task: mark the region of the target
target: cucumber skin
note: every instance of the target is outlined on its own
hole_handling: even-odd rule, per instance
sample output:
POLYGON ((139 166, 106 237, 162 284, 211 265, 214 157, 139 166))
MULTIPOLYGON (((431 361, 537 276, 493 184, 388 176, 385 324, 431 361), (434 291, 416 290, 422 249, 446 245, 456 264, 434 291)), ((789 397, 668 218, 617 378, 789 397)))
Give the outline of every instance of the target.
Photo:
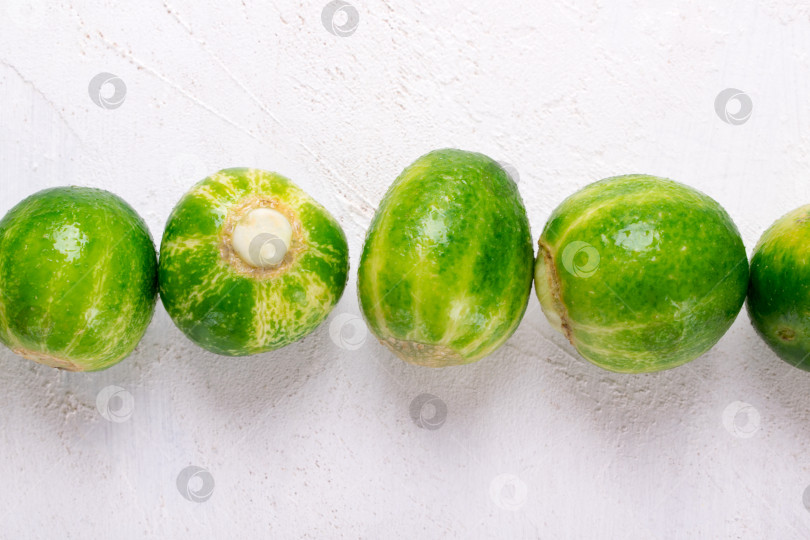
POLYGON ((752 324, 759 335, 782 360, 805 371, 810 371, 810 280, 810 204, 793 210, 775 222, 762 236, 755 248, 751 264, 751 274, 748 293, 747 308, 752 324))
POLYGON ((44 190, 30 196, 11 209, 0 223, 0 340, 13 350, 55 357, 65 363, 57 366, 76 371, 98 371, 118 363, 132 352, 144 334, 153 314, 157 296, 157 259, 154 244, 145 223, 127 203, 112 193, 99 189, 80 187, 59 187, 44 190))
POLYGON ((452 149, 442 149, 425 154, 405 169, 386 193, 368 229, 358 272, 358 294, 363 314, 372 333, 403 359, 412 363, 437 367, 470 363, 491 354, 514 333, 524 314, 531 291, 533 260, 533 249, 528 219, 517 186, 497 162, 481 154, 452 149))
POLYGON ((331 214, 290 180, 278 174, 251 168, 233 168, 220 171, 201 181, 182 197, 170 215, 161 241, 159 277, 161 301, 177 327, 192 341, 206 350, 225 356, 245 356, 275 350, 297 341, 312 332, 323 322, 342 295, 348 276, 348 246, 343 230, 331 214), (225 221, 228 209, 244 198, 257 195, 266 195, 292 202, 307 233, 307 251, 297 261, 296 265, 280 278, 261 281, 237 273, 222 259, 219 249, 221 229, 225 221), (196 245, 193 249, 182 248, 188 240, 196 245))
POLYGON ((643 373, 669 369, 693 360, 710 349, 725 333, 738 315, 746 295, 748 276, 748 263, 743 242, 733 221, 718 203, 706 195, 684 184, 649 175, 637 174, 607 178, 591 184, 567 198, 552 213, 542 233, 535 275, 535 289, 544 311, 552 324, 568 338, 584 358, 609 371, 628 373, 643 373), (563 261, 566 246, 578 241, 593 248, 598 256, 598 267, 590 268, 588 257, 563 261), (559 299, 554 294, 554 281, 559 288, 559 299), (577 265, 588 271, 579 274, 577 265))

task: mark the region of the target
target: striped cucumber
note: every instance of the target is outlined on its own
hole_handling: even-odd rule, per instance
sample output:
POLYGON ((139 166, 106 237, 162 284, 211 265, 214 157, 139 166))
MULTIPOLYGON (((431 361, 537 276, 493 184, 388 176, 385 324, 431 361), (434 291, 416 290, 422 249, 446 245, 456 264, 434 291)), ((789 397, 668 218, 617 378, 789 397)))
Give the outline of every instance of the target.
POLYGON ((633 373, 657 371, 681 365, 703 354, 721 338, 737 317, 745 297, 748 277, 748 262, 740 233, 724 209, 715 201, 699 191, 671 180, 645 175, 627 175, 600 180, 571 195, 553 211, 540 238, 534 286, 544 312, 554 327, 565 335, 584 358, 609 371, 633 373))
POLYGON ((159 275, 161 300, 177 327, 191 340, 209 351, 228 356, 243 356, 274 350, 296 341, 313 331, 327 316, 341 296, 348 277, 348 249, 345 236, 338 222, 319 204, 287 178, 275 173, 245 168, 234 168, 221 171, 199 182, 178 203, 169 217, 161 243, 159 275))
POLYGON ((370 225, 362 253, 358 278, 358 294, 363 314, 372 332, 386 346, 405 361, 425 366, 438 367, 471 363, 493 352, 514 333, 525 311, 532 284, 533 251, 527 215, 515 183, 498 163, 481 154, 452 149, 444 149, 427 153, 405 169, 388 190, 370 225))
POLYGON ((798 368, 810 371, 810 204, 792 211, 775 222, 762 236, 755 248, 751 263, 751 273, 747 303, 748 313, 756 331, 780 358, 798 368))
POLYGON ((94 371, 111 367, 131 353, 143 335, 152 317, 157 295, 157 261, 155 248, 145 223, 129 205, 114 194, 102 190, 82 187, 60 187, 41 191, 30 196, 11 209, 0 223, 0 340, 19 355, 47 365, 73 371, 94 371))

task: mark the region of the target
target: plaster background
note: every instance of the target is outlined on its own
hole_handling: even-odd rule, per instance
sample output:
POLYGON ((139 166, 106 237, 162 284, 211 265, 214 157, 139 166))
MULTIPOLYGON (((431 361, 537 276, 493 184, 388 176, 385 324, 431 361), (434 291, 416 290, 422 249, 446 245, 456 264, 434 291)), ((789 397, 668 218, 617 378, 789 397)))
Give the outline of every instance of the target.
POLYGON ((778 360, 756 336, 744 311, 721 342, 702 358, 672 371, 634 376, 611 374, 583 361, 547 323, 534 296, 518 331, 498 353, 472 366, 434 370, 404 365, 358 326, 355 275, 365 229, 386 188, 406 165, 428 150, 447 146, 479 151, 514 165, 536 239, 551 211, 565 196, 598 178, 632 172, 658 174, 692 185, 717 199, 737 222, 749 252, 768 224, 809 199, 810 8, 800 1, 562 2, 404 2, 352 0, 360 25, 348 37, 331 34, 321 20, 326 1, 281 2, 173 0, 137 2, 0 0, 0 213, 38 189, 70 183, 112 189, 138 210, 159 242, 166 217, 183 192, 206 174, 230 166, 254 166, 282 172, 308 191, 339 219, 349 239, 353 274, 341 302, 325 324, 303 341, 276 352, 243 359, 221 358, 193 346, 173 325, 160 304, 146 337, 131 358, 100 374, 72 374, 37 365, 0 349, 0 538, 416 538, 807 538, 810 520, 802 498, 810 482, 809 375, 778 360), (753 115, 741 125, 726 124, 715 111, 715 98, 725 88, 738 88, 752 98, 753 115), (97 107, 88 94, 88 82, 100 72, 110 72, 126 83, 125 101, 118 108, 97 107), (208 470, 215 484, 210 500, 187 501, 176 486, 179 473, 191 464, 208 470), (426 392, 448 407, 444 423, 429 430, 411 419, 410 404, 426 392), (116 406, 129 403, 117 422, 104 419, 97 406, 98 394, 112 385, 123 389, 116 406))

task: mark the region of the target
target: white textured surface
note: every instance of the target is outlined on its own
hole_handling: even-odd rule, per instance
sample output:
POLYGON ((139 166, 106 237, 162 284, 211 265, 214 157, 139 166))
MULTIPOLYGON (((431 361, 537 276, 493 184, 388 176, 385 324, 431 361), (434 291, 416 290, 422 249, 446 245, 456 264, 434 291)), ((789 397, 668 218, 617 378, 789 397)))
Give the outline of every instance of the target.
POLYGON ((645 171, 686 182, 718 199, 735 219, 750 251, 762 231, 780 215, 809 200, 810 7, 798 1, 672 3, 666 10, 651 2, 394 2, 354 0, 360 23, 347 38, 328 33, 320 19, 325 2, 191 1, 99 2, 1 0, 0 21, 0 213, 40 188, 65 184, 95 185, 119 193, 143 215, 157 240, 173 204, 196 179, 226 166, 259 166, 290 176, 338 217, 350 239, 352 274, 345 295, 328 322, 303 341, 280 351, 246 359, 220 358, 194 347, 175 329, 161 306, 134 356, 98 374, 67 374, 0 352, 0 536, 4 538, 357 538, 807 538, 810 516, 801 499, 810 481, 810 376, 776 359, 756 337, 744 312, 712 352, 686 366, 657 375, 613 375, 583 362, 545 320, 534 296, 518 333, 499 352, 473 366, 433 370, 404 365, 371 338, 359 342, 354 275, 365 228, 386 187, 409 162, 432 148, 451 146, 483 152, 515 166, 536 239, 552 208, 577 188, 604 176, 645 171), (753 99, 754 113, 742 126, 723 123, 714 110, 715 96, 728 87, 740 88, 753 99), (112 72, 127 84, 122 106, 107 111, 90 100, 87 84, 99 72, 112 72), (181 497, 175 481, 189 464, 206 468, 216 483, 211 499, 197 504, 181 497), (435 394, 447 407, 446 421, 437 429, 419 428, 408 407, 422 393, 435 394), (132 415, 109 422, 96 410, 97 395, 112 384, 132 394, 132 415), (733 419, 736 402, 749 403, 748 415, 733 419))

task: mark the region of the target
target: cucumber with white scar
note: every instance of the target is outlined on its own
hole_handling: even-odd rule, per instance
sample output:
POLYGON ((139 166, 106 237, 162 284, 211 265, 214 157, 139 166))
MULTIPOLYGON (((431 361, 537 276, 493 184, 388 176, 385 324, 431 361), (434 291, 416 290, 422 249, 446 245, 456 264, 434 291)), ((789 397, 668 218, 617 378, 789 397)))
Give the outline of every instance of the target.
POLYGON ((170 215, 161 241, 159 277, 161 299, 167 311, 179 329, 196 344, 214 353, 230 356, 244 356, 274 350, 299 340, 314 330, 328 315, 341 296, 348 277, 348 247, 342 228, 331 214, 290 180, 278 174, 256 169, 234 168, 221 171, 199 182, 179 202, 170 215))

